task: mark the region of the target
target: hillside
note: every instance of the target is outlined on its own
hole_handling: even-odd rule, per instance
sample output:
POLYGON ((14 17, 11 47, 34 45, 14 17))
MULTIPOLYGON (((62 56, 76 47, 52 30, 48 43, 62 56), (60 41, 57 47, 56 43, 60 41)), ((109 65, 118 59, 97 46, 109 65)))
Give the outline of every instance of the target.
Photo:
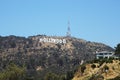
POLYGON ((84 62, 95 59, 95 55, 94 55, 96 51, 103 51, 105 50, 110 51, 114 51, 114 49, 104 44, 100 43, 87 41, 85 40, 72 37, 64 37, 50 36, 42 35, 38 35, 36 36, 31 36, 27 38, 23 37, 15 36, 8 36, 4 37, 0 36, 0 70, 2 70, 11 62, 16 64, 20 66, 25 65, 28 71, 29 75, 33 75, 38 74, 38 76, 43 76, 48 72, 52 72, 60 74, 66 73, 68 71, 72 70, 81 63, 81 60, 83 60, 84 62))
POLYGON ((120 60, 108 60, 107 62, 103 61, 101 65, 101 61, 96 62, 88 63, 85 64, 80 66, 75 74, 73 79, 71 80, 113 80, 111 79, 116 80, 120 80, 120 60), (119 79, 113 79, 116 78, 119 77, 119 79), (83 70, 84 68, 84 72, 83 70))

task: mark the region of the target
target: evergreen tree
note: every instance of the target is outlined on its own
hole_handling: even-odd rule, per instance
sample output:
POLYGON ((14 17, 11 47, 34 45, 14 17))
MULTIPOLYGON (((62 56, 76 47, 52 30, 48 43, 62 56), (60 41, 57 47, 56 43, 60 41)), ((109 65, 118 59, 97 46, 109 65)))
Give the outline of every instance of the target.
POLYGON ((116 48, 115 46, 115 54, 119 56, 120 56, 120 42, 117 46, 116 48))

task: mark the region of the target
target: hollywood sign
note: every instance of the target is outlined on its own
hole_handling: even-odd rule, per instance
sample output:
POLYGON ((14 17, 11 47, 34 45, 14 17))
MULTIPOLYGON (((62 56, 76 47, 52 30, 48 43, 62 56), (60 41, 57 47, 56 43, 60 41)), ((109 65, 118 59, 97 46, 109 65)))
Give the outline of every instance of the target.
POLYGON ((39 42, 45 42, 54 43, 58 43, 56 44, 61 43, 65 44, 66 43, 66 39, 61 39, 49 38, 41 38, 40 37, 39 42))

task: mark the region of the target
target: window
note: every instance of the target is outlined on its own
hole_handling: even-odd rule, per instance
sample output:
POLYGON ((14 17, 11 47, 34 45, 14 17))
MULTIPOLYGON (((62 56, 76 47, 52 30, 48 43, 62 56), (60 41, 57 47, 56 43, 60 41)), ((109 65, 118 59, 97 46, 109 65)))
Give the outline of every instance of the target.
POLYGON ((103 53, 99 53, 99 55, 103 55, 103 53))

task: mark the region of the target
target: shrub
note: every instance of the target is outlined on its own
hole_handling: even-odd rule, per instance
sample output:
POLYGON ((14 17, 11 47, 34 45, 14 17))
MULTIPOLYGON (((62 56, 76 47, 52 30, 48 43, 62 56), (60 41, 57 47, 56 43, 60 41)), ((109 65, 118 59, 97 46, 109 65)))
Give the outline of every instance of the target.
POLYGON ((81 67, 81 72, 84 73, 84 71, 86 68, 86 66, 84 65, 82 66, 81 67))
POLYGON ((91 66, 92 69, 96 68, 96 66, 97 65, 93 64, 91 66))
POLYGON ((109 68, 106 64, 103 68, 104 72, 108 71, 109 69, 109 68))
POLYGON ((104 77, 102 75, 98 74, 99 75, 94 74, 93 76, 92 74, 92 78, 91 76, 89 80, 104 80, 104 77))

